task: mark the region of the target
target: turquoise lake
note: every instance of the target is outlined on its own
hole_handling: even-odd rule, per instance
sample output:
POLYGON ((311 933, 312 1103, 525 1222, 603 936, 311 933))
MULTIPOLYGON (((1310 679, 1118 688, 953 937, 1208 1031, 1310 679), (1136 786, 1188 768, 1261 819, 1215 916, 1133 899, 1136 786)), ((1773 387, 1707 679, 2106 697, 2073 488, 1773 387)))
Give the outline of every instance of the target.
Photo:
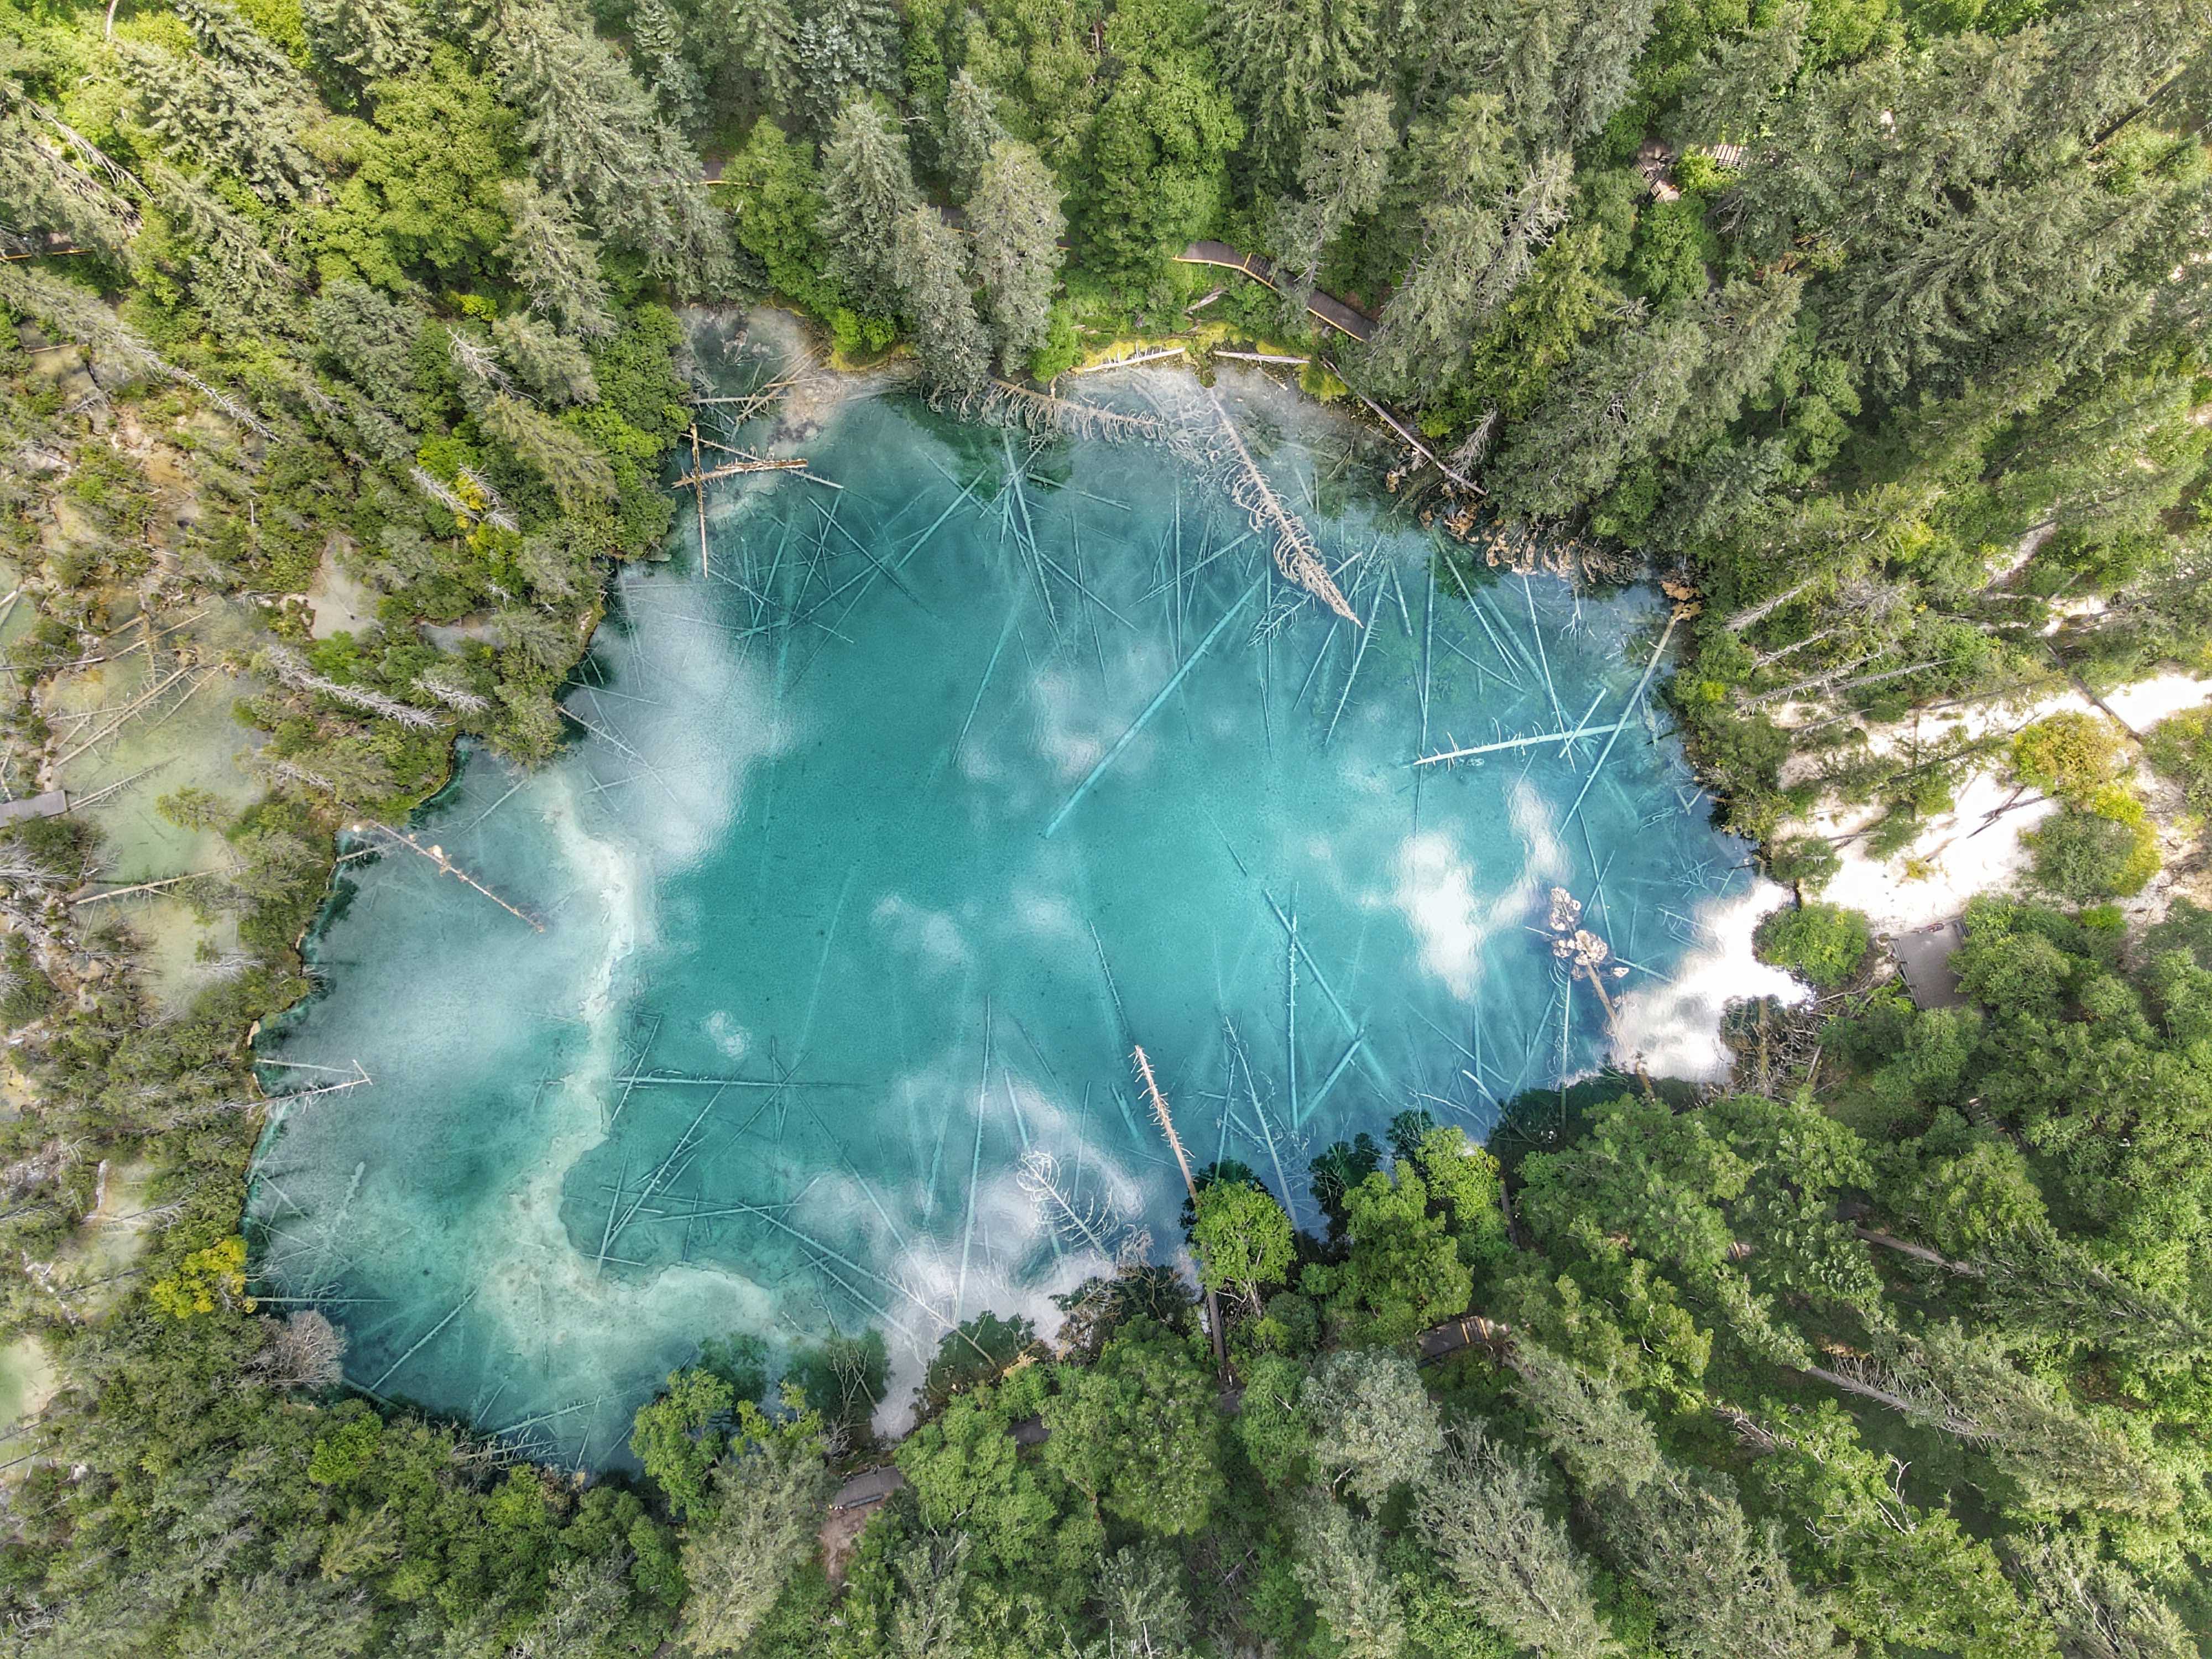
MULTIPOLYGON (((1550 890, 1566 887, 1629 971, 1607 980, 1627 1045, 1710 1056, 1723 927, 1748 894, 1742 844, 1720 834, 1644 683, 1666 610, 1649 592, 1580 598, 1554 577, 1440 568, 1442 541, 1363 481, 1380 476, 1353 429, 1254 377, 1224 376, 1221 401, 1284 500, 1301 513, 1364 628, 1337 619, 1279 578, 1206 443, 1044 439, 946 420, 894 389, 817 398, 788 429, 746 428, 842 490, 788 473, 713 485, 711 571, 702 574, 688 495, 666 563, 620 573, 607 620, 568 696, 576 742, 533 775, 476 751, 410 832, 543 925, 541 933, 404 848, 349 861, 309 952, 323 989, 262 1041, 272 1091, 339 1081, 358 1063, 374 1083, 281 1107, 257 1161, 248 1216, 259 1291, 324 1307, 349 1333, 349 1378, 366 1390, 460 1414, 542 1455, 588 1465, 621 1460, 631 1410, 708 1338, 752 1331, 781 1351, 833 1330, 884 1329, 895 1360, 890 1416, 951 1324, 988 1309, 1050 1320, 1050 1298, 1124 1254, 1175 1255, 1181 1179, 1133 1083, 1131 1048, 1147 1050, 1194 1163, 1239 1158, 1312 1225, 1305 1165, 1329 1142, 1417 1106, 1480 1135, 1512 1094, 1594 1069, 1614 1049, 1604 1011, 1551 951, 1550 890), (1590 735, 1417 769, 1420 755, 1586 726, 1590 735)), ((1187 373, 1078 386, 1200 438, 1217 416, 1187 373)), ((750 372, 740 339, 715 359, 738 382, 750 372)))

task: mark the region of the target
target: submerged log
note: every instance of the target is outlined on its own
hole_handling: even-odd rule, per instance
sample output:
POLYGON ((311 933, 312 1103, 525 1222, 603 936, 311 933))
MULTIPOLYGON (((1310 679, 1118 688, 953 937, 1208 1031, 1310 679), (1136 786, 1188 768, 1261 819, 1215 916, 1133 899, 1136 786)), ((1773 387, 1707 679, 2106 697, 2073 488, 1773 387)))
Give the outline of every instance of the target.
POLYGON ((1273 535, 1272 552, 1281 574, 1357 627, 1364 625, 1337 586, 1321 556, 1311 533, 1302 520, 1285 505, 1250 453, 1218 395, 1209 389, 1207 393, 1228 445, 1235 474, 1231 495, 1248 512, 1255 530, 1273 535))

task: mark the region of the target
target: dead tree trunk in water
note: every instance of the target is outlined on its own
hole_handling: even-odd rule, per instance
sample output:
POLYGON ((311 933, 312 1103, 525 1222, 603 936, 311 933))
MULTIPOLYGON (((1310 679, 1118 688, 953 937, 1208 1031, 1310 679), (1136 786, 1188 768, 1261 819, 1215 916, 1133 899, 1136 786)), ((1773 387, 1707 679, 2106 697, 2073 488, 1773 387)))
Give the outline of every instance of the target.
MULTIPOLYGON (((1158 1086, 1148 1057, 1139 1044, 1132 1052, 1150 1105, 1176 1159, 1195 1214, 1200 1197, 1187 1156, 1173 1125, 1169 1108, 1158 1086)), ((1226 1376, 1225 1343, 1218 1296, 1210 1287, 1205 1290, 1208 1326, 1218 1367, 1226 1376)))

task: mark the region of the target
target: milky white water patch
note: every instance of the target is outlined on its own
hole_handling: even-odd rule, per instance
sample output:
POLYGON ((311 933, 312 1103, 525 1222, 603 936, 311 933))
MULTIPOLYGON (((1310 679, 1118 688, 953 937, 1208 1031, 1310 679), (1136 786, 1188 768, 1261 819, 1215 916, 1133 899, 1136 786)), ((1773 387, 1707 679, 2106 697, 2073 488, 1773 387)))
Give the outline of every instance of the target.
POLYGON ((1723 1081, 1733 1060, 1718 1031, 1722 1013, 1729 1001, 1771 997, 1790 1006, 1810 1000, 1810 989, 1784 970, 1758 961, 1753 938, 1761 920, 1790 901, 1786 890, 1762 878, 1744 892, 1699 901, 1687 916, 1686 931, 1698 943, 1663 978, 1636 969, 1615 987, 1619 1036, 1613 1056, 1623 1064, 1638 1058, 1654 1075, 1723 1081))
POLYGON ((1480 968, 1479 951, 1485 935, 1478 919, 1471 867, 1449 837, 1432 832, 1408 836, 1400 848, 1395 899, 1419 940, 1421 966, 1443 981, 1462 1000, 1472 1000, 1480 968))

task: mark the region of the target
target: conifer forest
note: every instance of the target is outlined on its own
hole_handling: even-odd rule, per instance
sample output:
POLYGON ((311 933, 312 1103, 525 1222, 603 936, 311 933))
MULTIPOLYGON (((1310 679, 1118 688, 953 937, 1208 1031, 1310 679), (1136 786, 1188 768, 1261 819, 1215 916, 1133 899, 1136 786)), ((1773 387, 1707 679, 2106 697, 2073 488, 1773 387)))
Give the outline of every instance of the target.
MULTIPOLYGON (((2208 0, 0 0, 0 1653, 26 1659, 2200 1659, 2212 1650, 2212 15, 2208 0), (1512 1079, 1439 1030, 1437 1054, 1474 1092, 1389 1090, 1292 900, 1255 913, 1291 1016, 1340 1048, 1200 1094, 1193 1064, 1127 1030, 1117 1056, 1139 1182, 1177 1222, 1107 1249, 1023 1119, 1021 1176, 1063 1279, 1022 1309, 953 1300, 903 1369, 884 1339, 924 1298, 775 1220, 884 1320, 783 1339, 718 1323, 589 1451, 411 1397, 404 1365, 446 1329, 428 1309, 391 1366, 348 1364, 376 1310, 269 1274, 288 1223, 248 1171, 289 1113, 378 1112, 368 1068, 289 1068, 255 1042, 354 970, 317 947, 366 860, 413 872, 501 942, 485 979, 520 975, 550 915, 413 815, 479 763, 521 787, 581 743, 633 752, 576 688, 652 573, 693 567, 764 619, 799 557, 757 569, 708 531, 750 492, 796 491, 833 581, 902 592, 949 538, 888 561, 856 538, 865 479, 808 457, 841 396, 896 398, 975 464, 939 521, 1004 538, 1079 669, 1117 623, 1097 543, 1057 544, 1040 474, 1072 446, 1150 443, 1211 477, 1248 543, 1210 554, 1270 606, 1183 612, 1184 498, 1175 506, 1175 672, 1108 752, 1085 754, 1043 835, 1145 762, 1193 665, 1300 618, 1336 641, 1313 741, 1346 743, 1358 674, 1419 678, 1422 791, 1571 758, 1576 805, 1629 746, 1673 743, 1767 910, 1741 945, 1767 976, 1712 1014, 1718 1070, 1676 1077, 1615 1021, 1636 950, 1548 877, 1507 931, 1614 1047, 1605 1067, 1512 1079), (1623 712, 1583 714, 1535 624, 1498 648, 1549 732, 1429 712, 1434 617, 1564 614, 1635 586, 1654 607, 1620 652, 1623 712), (1268 380, 1337 446, 1311 485, 1227 388, 1268 380), (1347 495, 1431 550, 1387 580, 1328 526, 1347 495), (702 343, 751 317, 790 352, 748 380, 702 343), (1277 1149, 1324 1094, 1351 1127, 1277 1149), (1924 978, 1922 920, 1957 924, 1924 978)), ((653 1170, 610 1172, 617 1208, 576 1254, 602 1281, 692 1139, 653 1170)), ((845 613, 793 604, 790 649, 830 648, 845 613)), ((949 1179, 982 1167, 981 1118, 953 1120, 949 1179)), ((1150 963, 1211 999, 1216 963, 1150 963)))

